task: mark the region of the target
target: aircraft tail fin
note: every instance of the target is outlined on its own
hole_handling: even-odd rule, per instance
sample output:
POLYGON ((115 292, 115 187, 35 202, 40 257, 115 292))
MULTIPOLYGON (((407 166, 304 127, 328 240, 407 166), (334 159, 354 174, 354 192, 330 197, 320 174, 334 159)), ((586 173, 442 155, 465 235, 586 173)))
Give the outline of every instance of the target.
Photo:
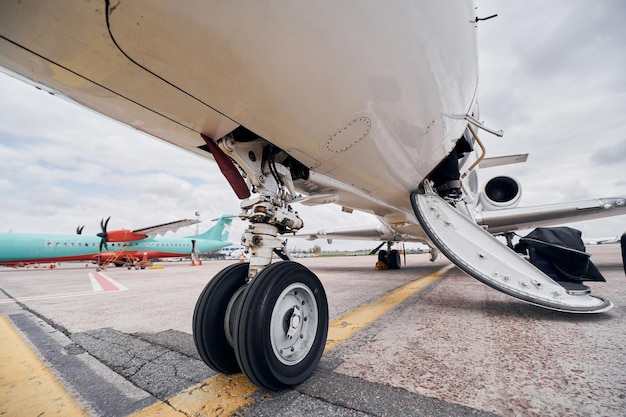
POLYGON ((232 220, 234 216, 230 215, 223 215, 217 219, 217 223, 209 229, 203 233, 197 235, 189 236, 187 238, 210 240, 223 241, 227 241, 229 237, 230 227, 232 220))

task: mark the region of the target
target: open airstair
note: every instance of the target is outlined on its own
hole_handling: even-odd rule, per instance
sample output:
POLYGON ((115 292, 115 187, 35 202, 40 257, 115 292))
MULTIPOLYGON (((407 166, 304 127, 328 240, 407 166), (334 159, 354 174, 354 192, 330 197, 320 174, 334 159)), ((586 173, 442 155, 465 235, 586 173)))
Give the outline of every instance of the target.
MULTIPOLYGON (((119 246, 116 250, 112 252, 108 252, 103 255, 105 259, 104 261, 98 261, 98 266, 97 271, 105 270, 112 264, 117 264, 121 258, 122 252, 124 252, 125 248, 124 246, 119 246)), ((126 263, 126 260, 123 261, 126 263)))

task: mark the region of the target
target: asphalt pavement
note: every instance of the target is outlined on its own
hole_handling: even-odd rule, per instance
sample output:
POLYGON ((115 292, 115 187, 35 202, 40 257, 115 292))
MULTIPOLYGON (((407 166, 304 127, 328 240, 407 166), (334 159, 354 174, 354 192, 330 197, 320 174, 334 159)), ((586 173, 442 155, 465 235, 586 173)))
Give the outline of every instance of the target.
POLYGON ((62 264, 55 268, 0 268, 0 312, 5 319, 2 334, 15 334, 15 339, 3 337, 0 367, 0 415, 33 415, 43 414, 106 416, 148 415, 321 416, 557 416, 570 415, 599 416, 626 416, 626 281, 619 246, 588 246, 588 252, 608 282, 591 284, 594 293, 609 298, 616 306, 607 313, 574 315, 549 311, 519 301, 481 284, 450 265, 444 258, 432 264, 426 255, 407 255, 407 265, 396 271, 374 271, 376 257, 307 258, 299 260, 318 275, 326 288, 330 312, 329 342, 319 367, 310 379, 292 389, 276 392, 260 391, 241 375, 217 375, 198 358, 191 334, 191 320, 196 299, 209 279, 232 261, 205 262, 201 267, 182 263, 163 263, 161 269, 135 270, 112 268, 98 274, 92 264, 62 264), (43 390, 58 384, 68 398, 45 402, 43 390), (39 371, 50 373, 55 382, 36 376, 39 371), (26 366, 22 372, 12 366, 26 366))

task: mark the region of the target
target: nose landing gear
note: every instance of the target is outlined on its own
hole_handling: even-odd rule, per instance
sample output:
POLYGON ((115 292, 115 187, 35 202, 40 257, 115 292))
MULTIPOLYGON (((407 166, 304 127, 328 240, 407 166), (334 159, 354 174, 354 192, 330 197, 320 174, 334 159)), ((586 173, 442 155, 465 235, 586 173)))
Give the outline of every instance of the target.
POLYGON ((218 372, 229 374, 243 372, 256 385, 271 390, 277 390, 303 382, 312 374, 320 360, 325 346, 328 328, 328 306, 324 288, 316 275, 300 264, 288 261, 271 264, 247 285, 248 264, 234 264, 219 272, 207 285, 201 294, 195 307, 193 319, 193 334, 195 343, 200 356, 207 365, 218 372))
POLYGON ((285 243, 277 234, 296 231, 302 227, 302 221, 289 205, 295 198, 292 169, 299 175, 308 175, 306 169, 262 139, 238 142, 231 137, 211 146, 213 153, 226 151, 231 159, 245 172, 246 182, 259 194, 241 201, 242 217, 251 223, 242 237, 242 243, 250 254, 250 262, 234 264, 222 270, 206 285, 197 302, 193 317, 193 333, 195 345, 203 361, 214 370, 229 374, 241 371, 256 385, 271 390, 277 390, 303 382, 313 373, 323 355, 328 329, 328 309, 325 291, 317 276, 305 267, 290 260, 285 243), (282 258, 283 262, 271 263, 274 254, 282 258))

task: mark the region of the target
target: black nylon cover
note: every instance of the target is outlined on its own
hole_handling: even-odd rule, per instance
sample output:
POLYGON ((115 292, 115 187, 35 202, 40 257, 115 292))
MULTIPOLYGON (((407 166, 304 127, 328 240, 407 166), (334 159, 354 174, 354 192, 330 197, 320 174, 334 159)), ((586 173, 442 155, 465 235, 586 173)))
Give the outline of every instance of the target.
POLYGON ((558 281, 606 281, 596 266, 592 263, 581 238, 582 234, 579 230, 567 227, 553 227, 549 228, 537 228, 521 239, 518 247, 523 253, 530 252, 531 262, 545 273, 558 281))

